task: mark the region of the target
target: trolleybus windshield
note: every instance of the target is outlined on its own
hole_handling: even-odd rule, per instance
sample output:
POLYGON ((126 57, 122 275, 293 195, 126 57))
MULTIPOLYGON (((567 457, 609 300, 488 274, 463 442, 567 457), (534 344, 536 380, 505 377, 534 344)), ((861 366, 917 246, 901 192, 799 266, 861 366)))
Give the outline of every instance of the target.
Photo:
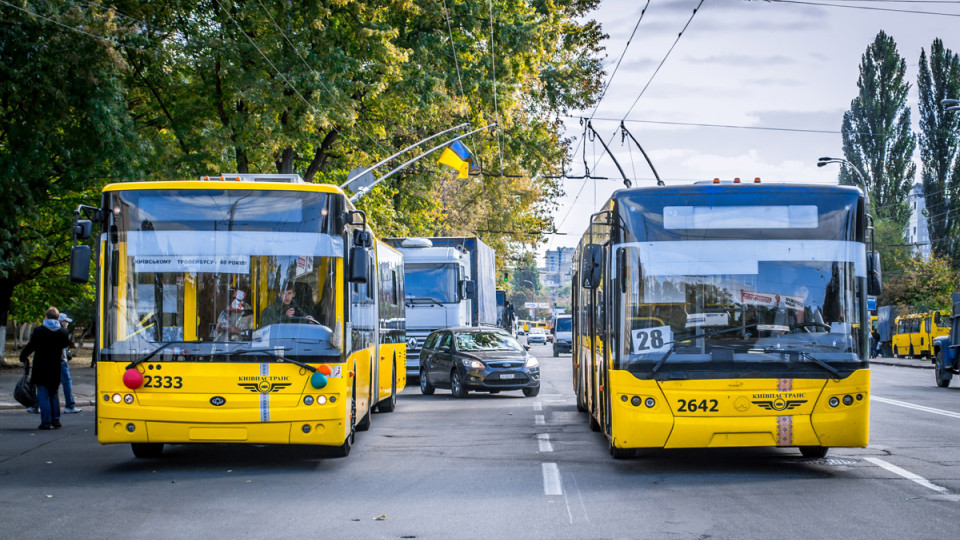
POLYGON ((860 288, 865 286, 865 244, 856 235, 859 195, 852 190, 839 196, 793 193, 779 201, 768 191, 763 198, 751 199, 735 194, 696 194, 673 198, 669 195, 625 197, 619 200, 623 237, 614 247, 613 273, 622 291, 622 317, 620 367, 641 376, 670 376, 727 377, 731 372, 832 377, 863 367, 860 288))
POLYGON ((304 362, 327 361, 340 354, 340 329, 336 329, 338 265, 343 256, 343 239, 333 234, 331 198, 325 193, 294 191, 229 189, 208 190, 146 190, 106 192, 104 202, 111 211, 104 236, 104 343, 101 360, 135 361, 140 355, 164 346, 152 361, 205 360, 252 362, 264 359, 256 351, 269 350, 271 354, 304 362))

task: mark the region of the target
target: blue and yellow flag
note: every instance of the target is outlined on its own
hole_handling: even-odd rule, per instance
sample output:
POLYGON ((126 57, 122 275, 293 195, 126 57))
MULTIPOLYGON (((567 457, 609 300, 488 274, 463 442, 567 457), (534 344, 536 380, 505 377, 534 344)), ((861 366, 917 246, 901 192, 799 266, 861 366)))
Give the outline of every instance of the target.
POLYGON ((451 167, 455 169, 459 172, 458 177, 462 179, 467 178, 469 173, 472 158, 466 147, 459 141, 455 141, 443 150, 438 162, 451 167))

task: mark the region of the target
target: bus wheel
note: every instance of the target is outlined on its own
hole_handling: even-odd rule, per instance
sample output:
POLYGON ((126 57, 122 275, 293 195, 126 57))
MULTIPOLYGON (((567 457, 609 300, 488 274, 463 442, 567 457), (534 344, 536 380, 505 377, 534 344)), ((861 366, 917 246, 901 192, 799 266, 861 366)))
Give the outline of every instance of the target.
MULTIPOLYGON (((371 412, 373 408, 373 403, 374 395, 372 391, 371 392, 368 409, 366 413, 362 419, 356 423, 356 431, 365 431, 369 430, 371 423, 371 412)), ((356 404, 356 380, 354 377, 354 401, 353 405, 355 410, 356 404)), ((356 368, 354 370, 356 373, 356 368)))
POLYGON ((635 456, 635 451, 632 449, 627 449, 619 448, 615 447, 611 440, 608 444, 610 454, 613 459, 620 460, 630 458, 635 456))
POLYGON ((600 425, 595 418, 592 413, 590 413, 589 422, 590 431, 599 432, 601 429, 600 425))
POLYGON ((945 361, 943 348, 936 352, 935 363, 935 376, 937 387, 945 388, 949 386, 952 377, 952 373, 946 370, 944 366, 944 361, 945 361))
POLYGON ((395 409, 397 398, 397 391, 396 378, 397 372, 396 363, 396 359, 394 358, 392 378, 392 388, 390 397, 383 401, 378 406, 378 412, 385 413, 393 412, 395 409))
POLYGON ((914 352, 912 344, 911 344, 909 348, 909 352, 908 357, 911 358, 915 358, 916 356, 914 352))
POLYGON ((804 457, 811 458, 823 458, 827 455, 829 448, 821 446, 801 446, 799 448, 801 453, 804 457))
POLYGON ((131 443, 133 453, 136 458, 145 459, 157 458, 162 455, 163 443, 131 443))
POLYGON ((329 447, 329 450, 325 454, 326 456, 334 458, 340 458, 347 457, 350 453, 352 446, 355 441, 355 425, 356 405, 355 392, 356 384, 354 379, 354 394, 351 399, 351 405, 349 413, 350 429, 342 445, 334 447, 329 447))

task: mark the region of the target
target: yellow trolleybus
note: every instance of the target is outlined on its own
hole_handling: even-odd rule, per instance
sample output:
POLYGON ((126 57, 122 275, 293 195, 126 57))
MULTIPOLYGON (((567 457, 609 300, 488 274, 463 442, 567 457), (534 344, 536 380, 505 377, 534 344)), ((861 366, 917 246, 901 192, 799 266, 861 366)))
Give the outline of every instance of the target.
MULTIPOLYGON (((100 207, 79 207, 73 231, 78 240, 89 236, 96 221, 101 231, 97 252, 97 437, 101 443, 130 443, 136 457, 158 457, 166 443, 243 443, 316 445, 326 455, 347 456, 357 431, 368 429, 373 410, 392 411, 403 383, 405 350, 401 261, 398 253, 374 240, 365 218, 336 186, 305 184, 297 175, 231 175, 194 181, 125 183, 105 186, 100 207)), ((86 280, 92 252, 89 246, 77 245, 71 256, 71 278, 86 280)))
POLYGON ((867 248, 868 218, 862 193, 857 188, 834 186, 767 185, 758 183, 717 183, 621 190, 615 193, 600 212, 595 214, 575 253, 573 289, 573 385, 579 410, 588 412, 591 428, 605 434, 613 458, 629 457, 642 448, 681 448, 771 446, 798 447, 805 456, 825 456, 829 447, 863 447, 868 444, 869 378, 866 294, 879 292, 879 256, 867 248))

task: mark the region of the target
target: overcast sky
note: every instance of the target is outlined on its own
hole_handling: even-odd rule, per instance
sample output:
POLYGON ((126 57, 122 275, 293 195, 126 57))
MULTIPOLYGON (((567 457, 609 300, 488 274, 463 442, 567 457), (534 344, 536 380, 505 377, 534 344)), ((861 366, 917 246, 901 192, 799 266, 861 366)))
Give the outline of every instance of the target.
MULTIPOLYGON (((911 86, 909 102, 915 132, 918 128, 916 80, 921 49, 928 51, 933 40, 939 37, 950 51, 960 52, 960 1, 897 1, 816 0, 792 2, 733 0, 706 0, 691 21, 691 14, 701 0, 652 0, 637 27, 646 0, 604 0, 590 18, 600 22, 606 35, 606 83, 636 25, 637 31, 598 108, 574 113, 588 117, 593 113, 593 125, 607 142, 630 108, 627 126, 649 155, 661 178, 669 185, 702 180, 760 177, 764 182, 837 183, 838 166, 815 167, 818 156, 842 156, 840 129, 843 115, 857 93, 858 70, 862 55, 881 29, 893 38, 907 65, 907 79, 911 86), (655 122, 722 125, 739 127, 714 127, 664 124, 655 122), (677 42, 677 34, 690 22, 677 42), (666 56, 658 73, 653 73, 666 56)), ((553 235, 537 251, 575 245, 589 218, 624 183, 609 156, 602 156, 600 141, 586 141, 586 157, 592 173, 611 180, 567 179, 553 223, 561 235, 553 235)), ((652 173, 637 149, 621 143, 619 133, 609 145, 635 186, 655 185, 652 173)), ((582 138, 582 128, 577 117, 567 121, 567 136, 576 138, 574 148, 582 138)), ((567 169, 569 175, 583 175, 583 146, 567 169)))

